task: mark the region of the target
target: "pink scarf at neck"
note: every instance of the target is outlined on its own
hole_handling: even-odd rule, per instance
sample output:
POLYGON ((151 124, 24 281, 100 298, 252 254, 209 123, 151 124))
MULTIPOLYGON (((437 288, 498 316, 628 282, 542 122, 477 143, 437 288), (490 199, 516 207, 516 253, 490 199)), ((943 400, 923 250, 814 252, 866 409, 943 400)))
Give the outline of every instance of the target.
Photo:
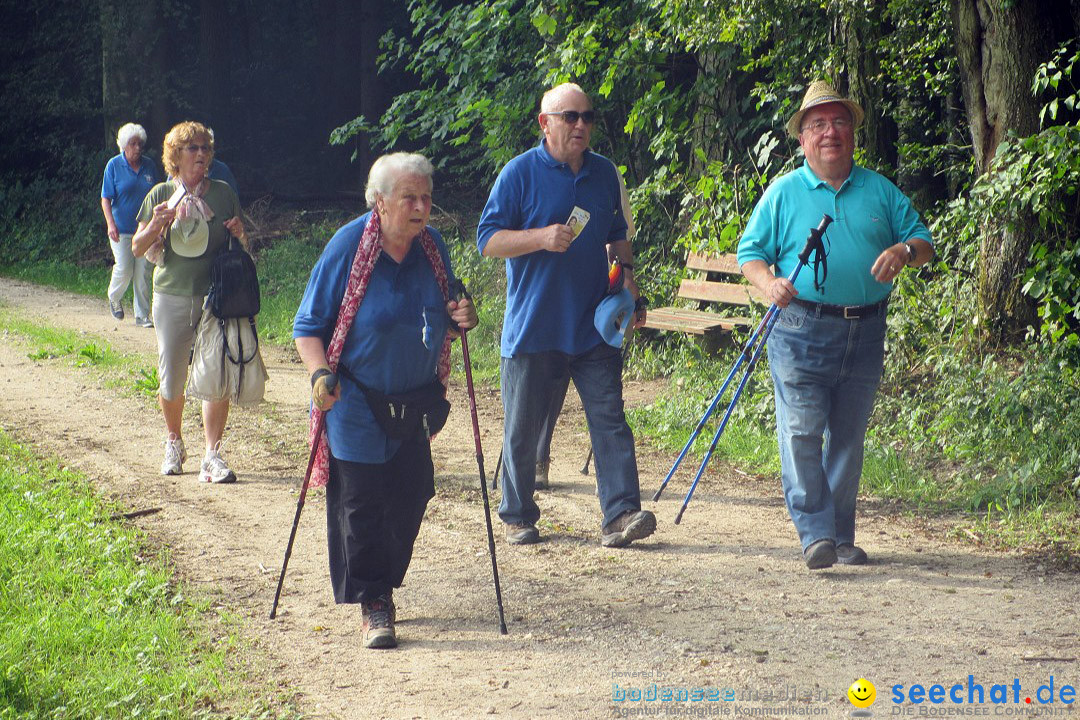
POLYGON ((209 184, 205 179, 200 181, 192 191, 178 175, 176 181, 187 191, 176 210, 176 218, 182 220, 194 217, 208 222, 214 217, 214 213, 202 198, 209 184))
MULTIPOLYGON (((326 356, 330 369, 336 372, 347 335, 366 291, 371 274, 382 250, 381 222, 377 211, 373 209, 354 257, 334 331, 327 349, 326 356)), ((309 429, 309 447, 317 443, 316 458, 311 474, 310 487, 321 487, 326 485, 329 473, 329 450, 326 433, 315 436, 321 411, 312 406, 309 429)), ((449 300, 447 273, 441 256, 426 226, 418 239, 433 270, 445 302, 449 300)), ((437 368, 438 379, 445 385, 449 375, 452 337, 447 333, 441 348, 437 368)))

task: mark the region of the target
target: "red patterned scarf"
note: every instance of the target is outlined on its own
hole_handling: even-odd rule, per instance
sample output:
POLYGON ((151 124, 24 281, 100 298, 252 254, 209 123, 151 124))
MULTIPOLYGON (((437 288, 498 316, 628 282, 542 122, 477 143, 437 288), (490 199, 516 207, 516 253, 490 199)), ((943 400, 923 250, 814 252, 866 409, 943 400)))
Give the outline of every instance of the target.
MULTIPOLYGON (((373 209, 354 257, 336 324, 326 354, 330 369, 336 372, 347 335, 356 315, 359 305, 365 294, 372 271, 382 251, 382 238, 381 223, 378 213, 373 209)), ((309 429, 309 447, 317 441, 316 460, 311 474, 310 487, 321 487, 326 485, 329 473, 329 450, 326 432, 315 438, 315 433, 322 411, 312 406, 309 429)), ((449 300, 447 273, 441 256, 426 226, 418 238, 432 268, 445 302, 449 300)), ((441 348, 437 368, 438 379, 445 385, 449 375, 452 337, 447 333, 441 348)))

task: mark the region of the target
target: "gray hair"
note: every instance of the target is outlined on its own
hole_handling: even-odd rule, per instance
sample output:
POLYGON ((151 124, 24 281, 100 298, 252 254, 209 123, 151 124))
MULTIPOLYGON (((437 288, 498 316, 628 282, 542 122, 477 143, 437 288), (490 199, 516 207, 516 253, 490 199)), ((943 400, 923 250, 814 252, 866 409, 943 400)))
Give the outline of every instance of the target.
POLYGON ((400 176, 411 174, 424 176, 428 179, 429 189, 432 185, 432 177, 434 168, 430 161, 422 155, 413 153, 398 152, 381 156, 373 163, 369 172, 365 193, 365 199, 369 208, 374 208, 378 197, 392 195, 394 185, 400 176))
POLYGON ((583 95, 590 100, 591 107, 591 100, 582 88, 577 83, 567 82, 556 86, 546 91, 542 97, 540 105, 541 112, 548 112, 552 111, 556 100, 568 91, 575 91, 583 95))
POLYGON ((117 138, 117 145, 122 153, 132 138, 137 137, 141 139, 144 147, 147 141, 147 135, 145 129, 140 125, 133 123, 127 123, 118 129, 117 138))

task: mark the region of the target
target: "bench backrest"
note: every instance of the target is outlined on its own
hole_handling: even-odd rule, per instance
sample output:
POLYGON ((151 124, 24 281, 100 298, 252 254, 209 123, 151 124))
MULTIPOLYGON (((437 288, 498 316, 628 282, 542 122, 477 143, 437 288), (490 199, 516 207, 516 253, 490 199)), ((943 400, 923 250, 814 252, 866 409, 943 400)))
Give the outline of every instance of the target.
MULTIPOLYGON (((705 279, 688 279, 681 280, 678 297, 689 300, 713 302, 747 306, 753 301, 762 304, 767 304, 761 292, 745 281, 741 282, 713 281, 705 279)), ((705 255, 698 253, 689 253, 686 265, 687 269, 704 273, 716 273, 742 279, 738 263, 735 254, 705 255)))

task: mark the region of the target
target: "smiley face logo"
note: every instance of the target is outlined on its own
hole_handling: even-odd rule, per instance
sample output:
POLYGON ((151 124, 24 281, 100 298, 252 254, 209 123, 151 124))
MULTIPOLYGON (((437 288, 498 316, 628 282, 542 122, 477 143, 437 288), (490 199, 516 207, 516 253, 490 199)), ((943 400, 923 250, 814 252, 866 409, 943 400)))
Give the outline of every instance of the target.
POLYGON ((849 688, 847 694, 849 700, 855 708, 865 709, 872 705, 876 699, 876 690, 875 686, 864 678, 860 678, 853 683, 849 688))

